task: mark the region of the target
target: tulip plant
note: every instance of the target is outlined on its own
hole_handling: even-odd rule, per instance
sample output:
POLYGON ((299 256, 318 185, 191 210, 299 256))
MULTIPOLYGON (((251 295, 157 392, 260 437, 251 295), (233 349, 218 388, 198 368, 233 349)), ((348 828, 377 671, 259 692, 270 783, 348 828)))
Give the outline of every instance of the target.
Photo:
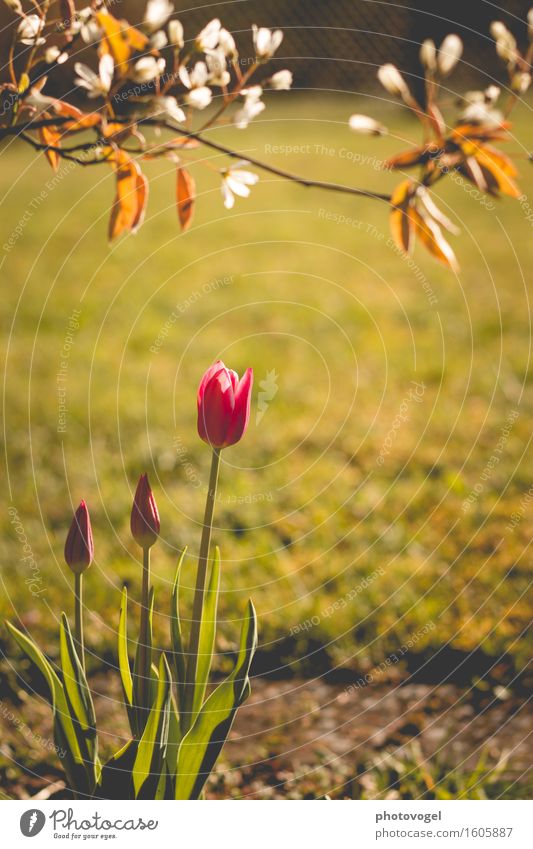
POLYGON ((86 674, 82 590, 84 575, 94 558, 94 544, 88 508, 83 500, 75 513, 65 544, 64 557, 74 576, 74 633, 65 612, 61 614, 59 641, 59 661, 57 668, 25 633, 8 622, 9 631, 31 663, 44 677, 53 714, 55 744, 66 753, 62 761, 68 785, 76 798, 124 799, 198 799, 232 726, 237 710, 250 693, 249 672, 257 641, 256 614, 250 599, 244 617, 235 665, 230 675, 215 688, 208 687, 215 641, 220 572, 220 549, 211 550, 211 537, 221 451, 241 440, 248 426, 253 375, 249 368, 241 379, 219 360, 206 371, 198 390, 198 433, 213 451, 199 555, 190 631, 187 642, 180 615, 180 574, 186 550, 181 553, 173 585, 170 615, 170 649, 158 651, 153 644, 152 621, 155 595, 150 580, 150 555, 160 533, 160 520, 156 502, 146 474, 141 475, 135 493, 130 522, 132 537, 142 550, 142 580, 139 635, 133 665, 130 660, 127 630, 127 589, 123 589, 118 628, 118 668, 132 737, 104 764, 98 755, 98 736, 92 696, 86 674))

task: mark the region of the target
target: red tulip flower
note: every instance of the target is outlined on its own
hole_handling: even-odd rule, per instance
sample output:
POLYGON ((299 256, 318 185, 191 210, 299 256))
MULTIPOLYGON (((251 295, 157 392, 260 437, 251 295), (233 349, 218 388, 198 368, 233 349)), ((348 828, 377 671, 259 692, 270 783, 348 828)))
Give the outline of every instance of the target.
POLYGON ((249 367, 240 380, 236 372, 226 368, 222 361, 218 361, 206 371, 199 386, 197 399, 198 407, 198 433, 203 440, 214 448, 219 449, 235 444, 241 439, 248 425, 253 377, 253 370, 249 367))
POLYGON ((64 550, 64 557, 67 564, 72 571, 76 574, 82 574, 90 565, 94 556, 94 547, 92 531, 89 513, 86 503, 82 500, 74 515, 67 537, 64 550))
POLYGON ((158 511, 154 496, 149 483, 147 474, 141 474, 135 494, 131 515, 130 526, 132 535, 136 542, 143 548, 149 548, 156 542, 160 529, 160 520, 158 511))

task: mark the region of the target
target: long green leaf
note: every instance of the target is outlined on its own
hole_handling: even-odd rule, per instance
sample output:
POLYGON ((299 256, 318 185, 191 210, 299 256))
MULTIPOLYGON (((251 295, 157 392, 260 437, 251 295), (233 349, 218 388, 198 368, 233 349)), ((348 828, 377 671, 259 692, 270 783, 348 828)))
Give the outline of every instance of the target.
POLYGON ((54 735, 56 745, 59 751, 64 751, 65 755, 61 762, 67 776, 68 781, 72 789, 84 794, 90 791, 83 755, 80 747, 62 683, 54 669, 34 642, 18 629, 10 623, 6 622, 9 632, 23 651, 44 677, 47 684, 54 717, 54 735))
POLYGON ((128 650, 127 625, 127 604, 128 600, 127 589, 125 585, 122 592, 118 634, 118 656, 119 670, 126 709, 128 715, 128 719, 131 731, 134 737, 137 737, 139 733, 136 708, 134 702, 134 688, 133 679, 130 666, 128 650))
POLYGON ((193 700, 192 717, 189 724, 192 725, 202 706, 209 677, 215 640, 217 608, 220 580, 220 551, 217 545, 211 567, 209 583, 204 596, 201 622, 200 627, 197 668, 193 700))
POLYGON ((178 710, 180 714, 184 707, 185 701, 186 664, 185 653, 182 636, 181 624, 179 608, 179 588, 181 572, 182 567, 187 550, 185 547, 179 559, 176 570, 172 593, 171 609, 170 614, 171 632, 172 658, 177 687, 178 703, 178 710))
POLYGON ((58 688, 61 688, 61 683, 59 678, 51 665, 47 660, 36 644, 22 632, 8 621, 6 621, 6 625, 10 633, 22 650, 39 670, 45 679, 48 687, 49 697, 53 708, 55 708, 56 692, 58 688))
POLYGON ((131 706, 133 703, 133 680, 130 667, 128 653, 127 630, 127 587, 124 585, 122 593, 119 624, 118 639, 118 649, 119 669, 123 690, 127 705, 131 706))
POLYGON ((169 728, 169 714, 171 690, 171 675, 165 655, 161 654, 159 669, 159 680, 156 699, 150 711, 139 745, 133 768, 133 778, 135 798, 154 798, 156 792, 166 753, 169 728))
POLYGON ((66 615, 62 612, 60 630, 60 654, 63 677, 63 683, 71 710, 71 714, 74 716, 83 732, 95 731, 96 721, 93 704, 86 678, 75 648, 69 624, 66 615))
POLYGON ((227 738, 237 710, 249 693, 249 671, 257 640, 257 629, 255 609, 249 600, 246 615, 241 632, 239 651, 234 670, 227 679, 218 686, 205 702, 193 726, 182 740, 178 755, 178 773, 176 781, 175 798, 181 800, 198 798, 209 775, 227 738))
POLYGON ((92 699, 84 671, 78 656, 66 615, 62 612, 60 631, 60 655, 64 689, 70 714, 78 742, 79 748, 84 760, 89 788, 92 791, 96 785, 100 766, 97 753, 96 719, 92 699))
POLYGON ((165 759, 165 763, 170 783, 172 784, 172 794, 170 798, 174 799, 174 792, 175 780, 177 769, 177 762, 179 747, 182 737, 178 710, 174 699, 174 695, 171 692, 169 715, 169 727, 167 749, 165 759))

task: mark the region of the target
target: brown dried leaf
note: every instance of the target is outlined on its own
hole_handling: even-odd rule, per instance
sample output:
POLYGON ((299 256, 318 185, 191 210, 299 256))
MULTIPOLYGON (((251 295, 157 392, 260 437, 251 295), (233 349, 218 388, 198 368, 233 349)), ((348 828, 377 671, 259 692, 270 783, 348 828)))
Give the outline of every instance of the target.
POLYGON ((178 167, 177 172, 177 207, 180 224, 183 230, 187 230, 190 225, 193 216, 194 206, 196 196, 195 181, 186 169, 182 167, 178 167))

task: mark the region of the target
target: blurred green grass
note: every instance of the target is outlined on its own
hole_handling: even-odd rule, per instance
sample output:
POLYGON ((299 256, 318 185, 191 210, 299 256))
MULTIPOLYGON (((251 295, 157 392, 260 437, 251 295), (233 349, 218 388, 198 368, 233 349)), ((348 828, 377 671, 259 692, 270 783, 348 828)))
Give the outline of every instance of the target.
MULTIPOLYGON (((190 545, 186 583, 192 585, 210 454, 195 434, 195 390, 204 368, 218 356, 240 371, 252 364, 257 378, 251 424, 244 441, 224 453, 215 537, 223 553, 220 656, 233 647, 245 599, 252 594, 260 617, 260 644, 291 673, 314 664, 307 654, 325 646, 329 663, 369 670, 433 622, 412 650, 429 653, 444 646, 506 658, 519 670, 531 651, 523 635, 531 616, 526 598, 533 507, 522 501, 531 484, 530 288, 531 226, 520 203, 505 199, 490 210, 452 182, 439 191, 442 207, 459 223, 463 235, 452 240, 462 269, 458 279, 418 249, 410 265, 388 245, 387 207, 376 202, 303 188, 263 174, 251 197, 226 214, 213 169, 227 165, 225 158, 206 154, 207 168, 196 168, 199 198, 192 230, 180 234, 174 206, 175 172, 169 163, 145 163, 151 189, 147 219, 138 235, 107 246, 106 225, 113 193, 112 176, 101 168, 66 168, 48 189, 52 174, 43 158, 13 144, 2 149, 2 245, 21 221, 21 236, 4 256, 0 308, 4 358, 5 473, 1 520, 2 617, 19 618, 53 655, 59 610, 71 611, 70 580, 61 558, 71 507, 84 497, 91 507, 97 558, 86 579, 87 643, 95 658, 114 654, 120 587, 126 581, 137 599, 140 582, 139 554, 128 534, 131 497, 139 472, 148 470, 162 516, 162 541, 153 554, 158 632, 164 642, 170 583, 179 549, 190 545), (72 310, 81 310, 65 370, 66 432, 58 433, 58 374, 72 310), (258 386, 274 369, 279 389, 256 424, 258 386), (520 412, 486 481, 481 477, 513 410, 520 412), (21 526, 40 575, 39 596, 28 591, 32 572, 21 545, 21 526), (382 465, 376 461, 392 428, 392 446, 382 465), (482 491, 465 510, 464 499, 481 483, 482 491), (409 396, 415 382, 424 386, 419 403, 409 396), (407 402, 407 418, 396 430, 394 421, 407 402), (506 529, 514 511, 521 512, 517 528, 506 529), (366 587, 360 583, 378 570, 382 573, 366 587), (16 535, 11 507, 22 523, 16 535)), ((378 170, 381 160, 417 138, 417 127, 398 109, 380 105, 378 117, 395 131, 380 141, 352 135, 345 124, 352 111, 376 113, 376 106, 347 97, 316 97, 279 99, 247 133, 217 129, 215 138, 241 146, 244 153, 317 178, 388 191, 401 178, 378 170)), ((532 123, 524 106, 508 149, 522 155, 532 123)), ((533 197, 532 172, 524 160, 519 181, 526 195, 533 197)))

